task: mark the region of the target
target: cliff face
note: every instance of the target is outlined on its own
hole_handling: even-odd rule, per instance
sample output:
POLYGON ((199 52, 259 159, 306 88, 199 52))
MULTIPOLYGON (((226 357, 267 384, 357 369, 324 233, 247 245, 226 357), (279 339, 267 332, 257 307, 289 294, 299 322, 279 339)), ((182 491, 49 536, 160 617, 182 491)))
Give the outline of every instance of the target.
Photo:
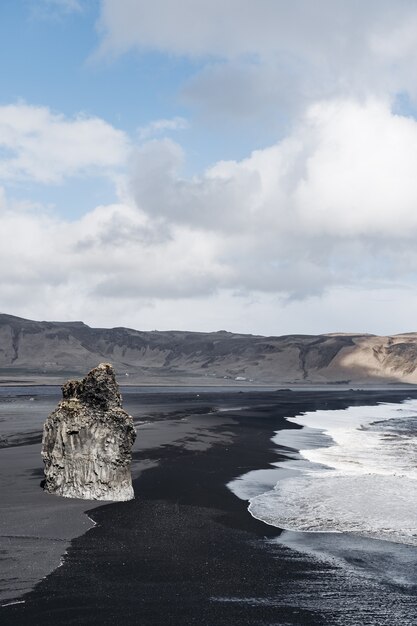
POLYGON ((45 466, 45 491, 66 497, 99 500, 129 500, 134 497, 130 471, 131 449, 136 436, 132 418, 121 407, 121 397, 112 367, 108 364, 101 364, 80 381, 70 381, 62 387, 63 399, 45 422, 42 445, 42 455, 45 466))
POLYGON ((352 383, 381 382, 404 382, 417 383, 417 333, 388 337, 360 334, 292 335, 277 337, 266 337, 225 332, 201 333, 176 331, 158 332, 143 332, 125 328, 101 329, 91 328, 81 322, 64 323, 56 322, 37 322, 0 314, 0 380, 12 377, 68 377, 77 375, 101 361, 109 360, 126 383, 203 384, 239 380, 251 381, 255 383, 280 384, 341 382, 352 383))

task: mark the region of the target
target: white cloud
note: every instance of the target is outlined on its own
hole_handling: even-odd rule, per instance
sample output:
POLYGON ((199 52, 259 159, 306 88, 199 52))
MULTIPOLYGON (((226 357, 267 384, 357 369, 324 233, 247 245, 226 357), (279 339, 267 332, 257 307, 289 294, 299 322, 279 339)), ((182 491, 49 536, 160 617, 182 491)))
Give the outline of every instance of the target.
POLYGON ((139 140, 142 141, 166 132, 184 130, 189 128, 188 121, 184 118, 179 116, 168 119, 162 119, 154 120, 145 126, 138 128, 138 134, 139 140))
MULTIPOLYGON (((182 117, 157 119, 138 129, 139 147, 134 150, 128 136, 102 119, 83 115, 69 118, 42 107, 19 103, 0 107, 0 179, 9 197, 0 190, 0 263, 4 269, 0 277, 3 310, 33 318, 82 319, 93 324, 206 330, 219 328, 262 333, 349 331, 393 332, 413 329, 416 312, 417 253, 414 243, 417 232, 417 120, 392 113, 395 96, 400 90, 417 99, 417 6, 407 0, 316 0, 257 0, 177 0, 101 0, 101 54, 120 54, 132 49, 184 56, 192 60, 195 75, 178 88, 182 98, 216 120, 227 117, 248 138, 253 120, 267 128, 271 145, 254 151, 242 160, 219 160, 199 176, 184 177, 188 156, 181 145, 164 136, 189 125, 182 117), (12 197, 16 182, 57 184, 72 176, 111 176, 120 200, 115 204, 98 206, 71 223, 12 197)), ((45 0, 43 5, 59 16, 80 11, 84 4, 75 0, 45 0)))
POLYGON ((407 0, 337 0, 295 0, 288 2, 273 0, 210 0, 156 0, 151 3, 140 0, 102 0, 99 24, 101 39, 99 54, 118 55, 132 49, 142 52, 152 50, 199 60, 195 73, 181 88, 186 102, 194 105, 206 115, 232 120, 242 117, 256 118, 259 125, 266 116, 271 129, 276 127, 277 109, 293 119, 303 107, 321 98, 380 96, 404 91, 417 101, 417 83, 414 70, 417 62, 417 6, 407 0))
POLYGON ((355 0, 340 0, 336 3, 331 0, 318 0, 314 3, 304 0, 295 0, 290 3, 273 0, 229 0, 226 4, 220 0, 178 0, 174 4, 168 0, 155 0, 151 3, 140 0, 102 0, 101 19, 100 23, 104 38, 103 46, 120 53, 132 47, 158 49, 181 55, 209 55, 229 58, 245 54, 256 54, 262 56, 288 51, 294 54, 314 53, 314 62, 331 46, 343 54, 352 46, 349 37, 356 35, 355 49, 366 48, 369 28, 395 18, 396 22, 409 13, 408 3, 403 0, 397 0, 394 8, 389 0, 370 0, 365 4, 355 0))
POLYGON ((96 301, 103 297, 114 299, 168 298, 206 293, 216 288, 224 270, 216 257, 217 242, 204 234, 190 231, 186 228, 176 228, 167 233, 164 228, 160 229, 134 208, 121 204, 98 207, 77 221, 70 223, 43 215, 11 210, 6 207, 1 213, 0 250, 0 263, 9 269, 0 276, 0 285, 18 287, 29 294, 55 286, 73 293, 79 292, 96 301))
POLYGON ((341 101, 317 104, 310 109, 303 132, 305 145, 313 144, 303 161, 304 173, 293 193, 294 207, 304 228, 314 232, 348 236, 353 235, 371 236, 384 235, 390 237, 400 236, 411 237, 417 230, 417 182, 414 174, 417 166, 417 120, 391 114, 388 103, 371 100, 363 104, 341 101))
POLYGON ((339 99, 315 104, 288 137, 271 147, 253 152, 250 157, 240 162, 230 161, 218 162, 201 177, 190 180, 181 179, 179 174, 184 158, 179 146, 169 140, 148 142, 137 152, 132 184, 137 203, 144 211, 174 223, 192 224, 209 230, 259 233, 263 231, 311 237, 391 236, 414 237, 417 227, 417 180, 414 175, 417 167, 417 120, 391 113, 389 102, 372 99, 362 102, 339 99))
MULTIPOLYGON (((417 120, 393 114, 387 100, 368 99, 363 101, 341 98, 315 103, 285 139, 240 161, 219 161, 199 177, 187 179, 180 175, 186 155, 180 146, 169 139, 153 140, 139 147, 131 161, 130 186, 121 190, 120 203, 96 208, 70 224, 1 197, 0 263, 5 270, 0 277, 3 310, 35 318, 80 318, 94 324, 123 324, 140 327, 225 328, 269 333, 336 330, 406 330, 412 327, 411 313, 417 308, 413 294, 417 253, 413 242, 417 234, 417 120), (377 304, 381 297, 401 300, 402 314, 395 320, 393 304, 387 306, 386 326, 382 320, 372 329, 370 317, 360 313, 359 302, 377 304)), ((20 137, 25 137, 35 125, 31 117, 19 116, 12 126, 20 137)), ((52 180, 67 173, 61 161, 52 180)))
MULTIPOLYGON (((262 293, 240 296, 230 291, 225 290, 196 299, 178 299, 174 304, 168 300, 162 300, 144 303, 140 310, 134 312, 128 308, 118 311, 118 320, 129 326, 147 329, 183 329, 201 331, 226 329, 236 332, 275 335, 291 333, 312 334, 334 332, 367 332, 384 335, 415 330, 417 315, 417 295, 415 290, 405 288, 367 289, 334 287, 320 297, 313 296, 301 301, 284 302, 274 294, 262 293)), ((109 326, 113 323, 110 316, 105 321, 109 326)))
POLYGON ((417 180, 413 174, 417 166, 417 121, 391 113, 389 102, 372 99, 363 102, 339 99, 315 104, 289 136, 274 146, 253 152, 246 160, 218 162, 202 176, 187 180, 180 176, 184 155, 178 145, 169 140, 148 142, 137 153, 130 186, 138 207, 152 219, 171 227, 190 228, 197 233, 204 232, 217 243, 216 254, 224 270, 217 276, 217 288, 244 292, 274 292, 290 299, 302 299, 338 286, 371 285, 383 288, 401 281, 410 285, 416 256, 413 243, 417 232, 417 180))
POLYGON ((0 181, 29 179, 43 183, 57 183, 70 176, 92 173, 107 174, 125 163, 129 150, 129 142, 127 136, 100 118, 81 115, 71 118, 51 112, 47 107, 38 107, 20 103, 10 105, 0 106, 0 181))

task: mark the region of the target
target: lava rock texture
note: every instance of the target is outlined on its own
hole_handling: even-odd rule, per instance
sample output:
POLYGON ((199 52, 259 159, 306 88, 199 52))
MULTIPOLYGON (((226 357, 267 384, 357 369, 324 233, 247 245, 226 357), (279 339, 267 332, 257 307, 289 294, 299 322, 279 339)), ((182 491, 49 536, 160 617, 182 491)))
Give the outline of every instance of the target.
POLYGON ((134 495, 130 471, 131 449, 136 436, 132 417, 123 410, 121 397, 111 364, 102 363, 88 373, 82 381, 72 380, 63 385, 62 390, 63 398, 56 409, 49 415, 44 425, 42 448, 42 455, 45 466, 45 478, 44 489, 49 492, 66 497, 86 499, 120 501, 133 499, 134 495))

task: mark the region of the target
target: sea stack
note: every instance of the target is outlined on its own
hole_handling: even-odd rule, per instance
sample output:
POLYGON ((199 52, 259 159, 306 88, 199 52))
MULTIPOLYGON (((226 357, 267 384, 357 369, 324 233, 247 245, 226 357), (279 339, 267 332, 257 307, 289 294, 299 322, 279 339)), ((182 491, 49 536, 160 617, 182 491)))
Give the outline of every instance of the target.
POLYGON ((62 386, 63 397, 58 406, 49 416, 44 425, 42 447, 45 477, 44 489, 50 493, 71 498, 120 501, 133 499, 134 495, 132 484, 130 467, 131 461, 131 449, 136 436, 132 417, 123 410, 121 396, 112 365, 103 362, 88 373, 82 381, 72 380, 62 386))

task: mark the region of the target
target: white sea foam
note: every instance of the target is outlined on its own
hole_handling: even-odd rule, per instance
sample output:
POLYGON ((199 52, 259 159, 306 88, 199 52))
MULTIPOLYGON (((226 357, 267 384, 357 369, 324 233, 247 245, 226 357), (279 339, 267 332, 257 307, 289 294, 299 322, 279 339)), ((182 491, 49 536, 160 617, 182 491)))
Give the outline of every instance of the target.
MULTIPOLYGON (((301 430, 279 431, 273 439, 279 445, 291 446, 291 438, 295 449, 302 441, 308 443, 300 451, 300 459, 276 464, 280 468, 289 469, 272 489, 256 492, 254 474, 250 475, 251 493, 249 510, 253 516, 269 524, 289 530, 317 532, 348 532, 370 537, 408 544, 417 545, 417 400, 409 400, 401 404, 384 404, 368 407, 351 407, 345 410, 336 410, 309 412, 288 420, 305 427, 301 430)), ((245 491, 241 485, 237 487, 241 494, 245 491)))
POLYGON ((25 600, 14 600, 16 601, 11 601, 0 605, 2 607, 6 607, 14 605, 21 604, 25 603, 25 600))

